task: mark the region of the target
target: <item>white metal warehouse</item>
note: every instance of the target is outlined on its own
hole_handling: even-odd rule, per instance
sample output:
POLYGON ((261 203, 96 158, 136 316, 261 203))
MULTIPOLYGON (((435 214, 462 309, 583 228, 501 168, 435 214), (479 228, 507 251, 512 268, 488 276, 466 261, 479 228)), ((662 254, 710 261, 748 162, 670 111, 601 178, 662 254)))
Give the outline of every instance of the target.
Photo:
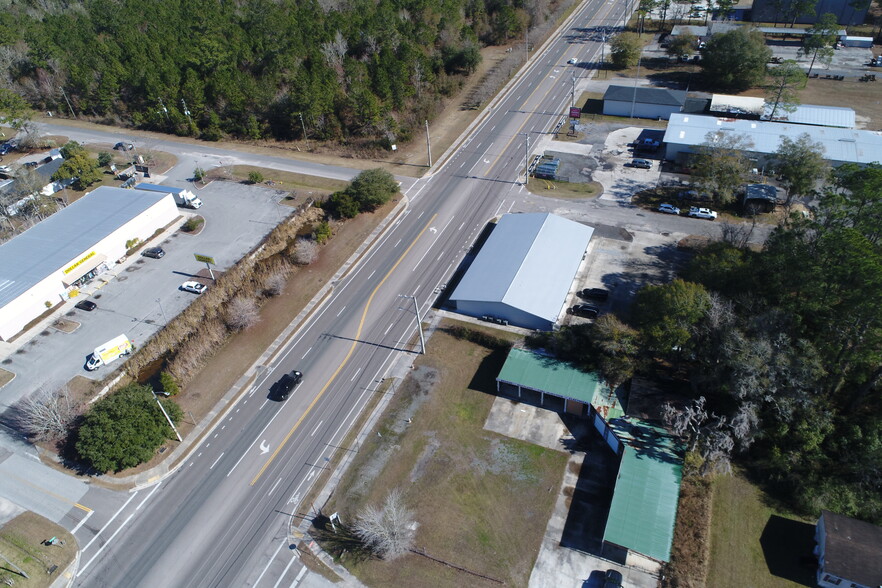
POLYGON ((532 329, 551 330, 557 321, 593 233, 593 228, 547 213, 505 214, 499 221, 450 298, 457 312, 474 317, 489 316, 505 320, 511 324, 532 329))
POLYGON ((171 194, 154 193, 102 186, 4 244, 0 245, 0 338, 8 340, 48 309, 76 295, 82 284, 107 270, 126 254, 128 242, 135 239, 145 240, 177 218, 178 211, 171 194))

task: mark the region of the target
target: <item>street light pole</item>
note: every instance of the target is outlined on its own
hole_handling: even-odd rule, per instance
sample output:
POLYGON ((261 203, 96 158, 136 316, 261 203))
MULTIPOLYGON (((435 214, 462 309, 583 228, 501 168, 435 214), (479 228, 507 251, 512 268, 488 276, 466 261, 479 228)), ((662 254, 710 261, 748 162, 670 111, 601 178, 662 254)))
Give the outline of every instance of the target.
POLYGON ((525 132, 526 133, 519 133, 525 136, 525 162, 524 166, 525 174, 525 180, 524 185, 526 186, 528 182, 529 156, 529 133, 525 132))
POLYGON ((572 77, 572 81, 571 102, 571 106, 575 108, 575 99, 576 81, 576 77, 574 74, 572 77))
POLYGON ((432 166, 432 160, 430 140, 428 120, 426 120, 425 123, 426 134, 426 138, 428 157, 428 165, 430 169, 432 166))
POLYGON ((156 392, 151 390, 158 405, 168 422, 171 427, 175 433, 177 438, 179 442, 182 442, 182 439, 177 429, 162 405, 156 392))
POLYGON ((192 127, 193 122, 192 124, 191 114, 187 107, 185 100, 182 97, 181 101, 183 108, 183 113, 187 116, 190 126, 192 127))
POLYGON ((161 299, 156 297, 156 301, 161 311, 164 320, 164 324, 168 324, 167 318, 164 312, 164 310, 161 304, 161 299))
POLYGON ((425 341, 421 323, 421 319, 419 311, 419 307, 415 295, 398 294, 398 298, 409 298, 413 300, 419 333, 421 345, 421 354, 425 354, 425 341))

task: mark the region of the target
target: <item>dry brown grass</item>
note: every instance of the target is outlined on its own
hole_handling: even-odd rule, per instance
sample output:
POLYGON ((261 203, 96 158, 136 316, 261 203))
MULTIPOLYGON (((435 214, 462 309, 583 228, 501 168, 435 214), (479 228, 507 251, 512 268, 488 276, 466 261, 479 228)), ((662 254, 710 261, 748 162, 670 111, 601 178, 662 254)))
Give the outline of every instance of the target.
POLYGON ((0 388, 1 388, 10 382, 15 378, 15 373, 9 371, 4 369, 0 368, 0 388))
POLYGON ((62 527, 32 512, 24 512, 6 523, 0 530, 0 553, 28 574, 29 578, 25 578, 16 573, 13 568, 4 562, 0 568, 0 584, 8 578, 13 581, 15 588, 41 588, 49 586, 58 579, 66 568, 73 560, 77 551, 77 540, 62 527), (43 542, 55 536, 60 543, 56 545, 45 545, 43 542), (57 566, 50 575, 47 571, 57 566), (62 546, 59 541, 65 541, 62 546))
POLYGON ((670 561, 667 565, 665 586, 672 588, 705 588, 710 555, 710 533, 713 491, 710 481, 695 474, 684 476, 681 484, 679 501, 670 561))
MULTIPOLYGON (((494 378, 506 355, 453 337, 442 329, 456 322, 449 321, 433 334, 427 355, 415 361, 417 369, 394 389, 395 396, 378 424, 359 449, 358 455, 343 477, 325 511, 338 511, 345 524, 365 505, 379 503, 393 487, 403 489, 407 505, 415 511, 419 525, 415 545, 433 557, 514 586, 526 586, 553 506, 566 463, 566 454, 507 438, 482 429, 494 398, 494 378)), ((344 561, 361 580, 372 586, 500 586, 496 584, 412 553, 389 563, 378 560, 355 561, 344 557, 344 561)))
POLYGON ((534 178, 530 178, 528 184, 528 189, 531 193, 543 196, 566 199, 582 199, 594 197, 598 195, 602 192, 602 185, 597 182, 589 182, 575 183, 555 181, 534 178))

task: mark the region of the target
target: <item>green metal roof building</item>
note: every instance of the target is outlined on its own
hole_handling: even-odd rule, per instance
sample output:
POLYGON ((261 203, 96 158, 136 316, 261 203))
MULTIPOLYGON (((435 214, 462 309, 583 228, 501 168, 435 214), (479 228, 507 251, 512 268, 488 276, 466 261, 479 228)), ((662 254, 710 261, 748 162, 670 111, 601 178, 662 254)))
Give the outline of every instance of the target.
POLYGON ((497 378, 497 392, 502 391, 502 385, 507 384, 517 387, 520 398, 525 389, 539 393, 540 405, 546 405, 546 394, 561 399, 564 403, 564 412, 579 414, 583 407, 592 406, 607 418, 613 418, 624 414, 619 400, 606 384, 601 381, 597 374, 581 371, 571 364, 546 355, 522 349, 512 348, 497 378))
POLYGON ((682 451, 675 439, 664 429, 643 420, 626 417, 620 400, 596 374, 581 371, 571 364, 540 353, 514 348, 510 352, 497 378, 497 391, 503 393, 516 388, 518 398, 528 397, 540 405, 551 409, 587 417, 612 451, 621 457, 611 505, 604 533, 603 554, 617 561, 626 561, 630 551, 660 561, 669 561, 680 488, 682 464, 682 451))
POLYGON ((619 546, 663 562, 669 561, 680 488, 682 468, 682 451, 675 439, 664 429, 642 420, 625 417, 613 420, 609 424, 624 446, 620 465, 604 536, 605 543, 619 546))

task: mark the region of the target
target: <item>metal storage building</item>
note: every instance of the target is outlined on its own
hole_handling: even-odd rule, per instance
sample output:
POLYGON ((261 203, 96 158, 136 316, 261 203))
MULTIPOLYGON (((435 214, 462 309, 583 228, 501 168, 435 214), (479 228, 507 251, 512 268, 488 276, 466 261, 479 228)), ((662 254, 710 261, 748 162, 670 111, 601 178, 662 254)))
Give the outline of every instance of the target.
POLYGON ((682 450, 675 439, 664 429, 641 419, 626 417, 609 420, 609 425, 622 445, 621 460, 603 538, 603 555, 613 560, 629 562, 637 554, 662 562, 669 562, 677 510, 682 472, 682 450))
POLYGON ((450 303, 462 314, 477 317, 487 315, 506 320, 511 324, 531 329, 548 330, 552 329, 561 313, 573 280, 584 256, 593 232, 593 228, 547 213, 505 214, 499 221, 450 297, 450 303))
POLYGON ((804 133, 810 134, 812 140, 821 143, 825 152, 825 158, 834 166, 846 163, 868 164, 882 161, 882 133, 862 130, 820 126, 807 127, 800 124, 725 118, 677 113, 673 113, 664 136, 666 147, 665 158, 672 161, 682 160, 684 154, 693 153, 696 147, 705 143, 709 133, 728 133, 746 136, 753 144, 750 153, 756 156, 761 165, 765 157, 776 152, 784 136, 794 140, 804 133))
POLYGON ((662 88, 610 85, 604 95, 603 102, 603 114, 607 115, 659 119, 668 119, 671 113, 681 112, 686 100, 686 92, 662 88))
POLYGON ((0 246, 0 339, 9 340, 31 321, 53 306, 74 296, 83 282, 105 271, 126 254, 126 242, 132 239, 147 239, 158 229, 166 226, 179 216, 171 194, 152 193, 102 186, 0 246))

